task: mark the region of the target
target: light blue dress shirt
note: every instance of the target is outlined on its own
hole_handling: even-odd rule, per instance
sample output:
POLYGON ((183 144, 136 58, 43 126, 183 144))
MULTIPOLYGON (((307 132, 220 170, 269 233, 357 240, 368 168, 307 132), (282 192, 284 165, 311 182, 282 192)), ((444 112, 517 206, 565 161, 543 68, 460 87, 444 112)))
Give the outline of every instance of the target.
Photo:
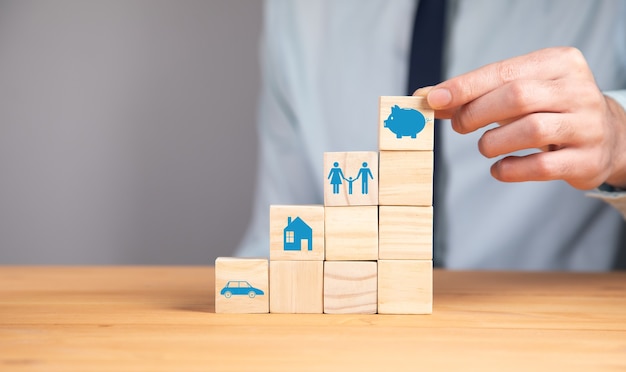
MULTIPOLYGON (((265 5, 265 24, 261 45, 262 67, 262 89, 258 114, 259 155, 256 200, 249 228, 237 251, 240 256, 267 256, 269 251, 269 204, 321 204, 323 181, 322 160, 324 151, 377 151, 378 96, 406 95, 411 30, 416 2, 409 0, 269 1, 265 5)), ((545 182, 502 183, 491 178, 489 169, 494 160, 485 158, 478 152, 477 141, 484 130, 466 135, 454 133, 447 122, 442 131, 443 154, 448 176, 445 203, 447 249, 445 255, 446 267, 456 269, 605 270, 611 267, 621 232, 622 218, 619 212, 598 198, 591 198, 561 181, 545 182)), ((452 3, 449 10, 449 25, 445 56, 447 77, 453 77, 492 62, 551 46, 574 46, 582 50, 601 89, 609 92, 626 108, 626 1, 551 0, 467 0, 452 3)))

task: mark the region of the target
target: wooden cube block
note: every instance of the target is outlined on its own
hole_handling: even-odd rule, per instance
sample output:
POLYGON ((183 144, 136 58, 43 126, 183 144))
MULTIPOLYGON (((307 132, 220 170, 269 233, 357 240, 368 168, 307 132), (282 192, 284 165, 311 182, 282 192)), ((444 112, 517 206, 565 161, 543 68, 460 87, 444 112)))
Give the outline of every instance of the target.
POLYGON ((371 314, 376 313, 377 309, 377 263, 372 261, 326 261, 324 264, 324 313, 337 314, 346 314, 350 313, 371 314))
POLYGON ((320 261, 324 260, 324 207, 320 205, 299 206, 297 205, 272 205, 270 208, 270 260, 316 260, 320 261))
POLYGON ((272 294, 270 297, 270 313, 323 313, 323 261, 270 261, 270 290, 272 294))
POLYGON ((345 260, 349 261, 366 260, 376 260, 378 257, 378 207, 374 206, 354 206, 350 207, 325 207, 325 238, 326 260, 345 260))
POLYGON ((325 178, 324 185, 324 206, 373 205, 378 205, 378 152, 326 152, 324 155, 324 172, 325 178))
POLYGON ((216 313, 267 313, 269 310, 268 273, 268 263, 267 259, 219 257, 215 262, 215 309, 216 313))
POLYGON ((433 292, 433 271, 432 260, 378 260, 378 313, 383 314, 428 314, 432 313, 433 292))
POLYGON ((434 112, 430 107, 424 97, 400 96, 382 96, 379 100, 379 150, 421 150, 432 151, 434 143, 434 112))
POLYGON ((433 164, 433 151, 380 151, 379 180, 379 205, 432 206, 433 164))
POLYGON ((433 240, 433 207, 429 206, 425 207, 403 206, 379 206, 379 259, 409 259, 432 260, 433 240))

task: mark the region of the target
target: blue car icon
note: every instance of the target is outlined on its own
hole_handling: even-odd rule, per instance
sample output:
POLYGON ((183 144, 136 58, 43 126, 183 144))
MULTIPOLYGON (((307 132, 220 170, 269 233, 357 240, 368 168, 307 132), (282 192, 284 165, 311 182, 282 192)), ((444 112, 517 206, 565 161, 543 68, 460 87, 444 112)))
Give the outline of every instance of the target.
POLYGON ((224 297, 229 298, 233 295, 246 295, 252 298, 258 295, 264 295, 263 291, 250 285, 247 281, 228 281, 225 287, 221 290, 220 294, 226 296, 224 297))

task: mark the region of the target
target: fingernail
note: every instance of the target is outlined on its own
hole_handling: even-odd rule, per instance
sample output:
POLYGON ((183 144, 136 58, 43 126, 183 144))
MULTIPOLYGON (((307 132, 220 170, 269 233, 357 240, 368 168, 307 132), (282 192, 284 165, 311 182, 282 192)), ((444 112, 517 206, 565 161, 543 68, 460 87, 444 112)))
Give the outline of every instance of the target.
POLYGON ((428 92, 432 89, 432 86, 427 86, 417 89, 413 94, 413 96, 427 96, 428 92))
POLYGON ((428 97, 428 102, 431 107, 435 109, 442 108, 446 106, 451 103, 452 99, 451 93, 448 89, 442 88, 437 88, 429 92, 428 97))

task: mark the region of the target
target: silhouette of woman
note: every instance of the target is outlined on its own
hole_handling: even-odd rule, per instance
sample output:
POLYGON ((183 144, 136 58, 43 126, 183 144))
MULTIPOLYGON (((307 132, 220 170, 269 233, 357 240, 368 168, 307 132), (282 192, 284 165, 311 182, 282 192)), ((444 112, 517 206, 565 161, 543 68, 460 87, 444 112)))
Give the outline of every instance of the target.
POLYGON ((339 164, 338 162, 334 162, 333 167, 330 171, 329 176, 328 174, 328 179, 330 179, 330 184, 333 185, 333 193, 338 195, 340 186, 342 183, 342 179, 346 179, 345 178, 342 171, 339 167, 338 168, 339 164))

